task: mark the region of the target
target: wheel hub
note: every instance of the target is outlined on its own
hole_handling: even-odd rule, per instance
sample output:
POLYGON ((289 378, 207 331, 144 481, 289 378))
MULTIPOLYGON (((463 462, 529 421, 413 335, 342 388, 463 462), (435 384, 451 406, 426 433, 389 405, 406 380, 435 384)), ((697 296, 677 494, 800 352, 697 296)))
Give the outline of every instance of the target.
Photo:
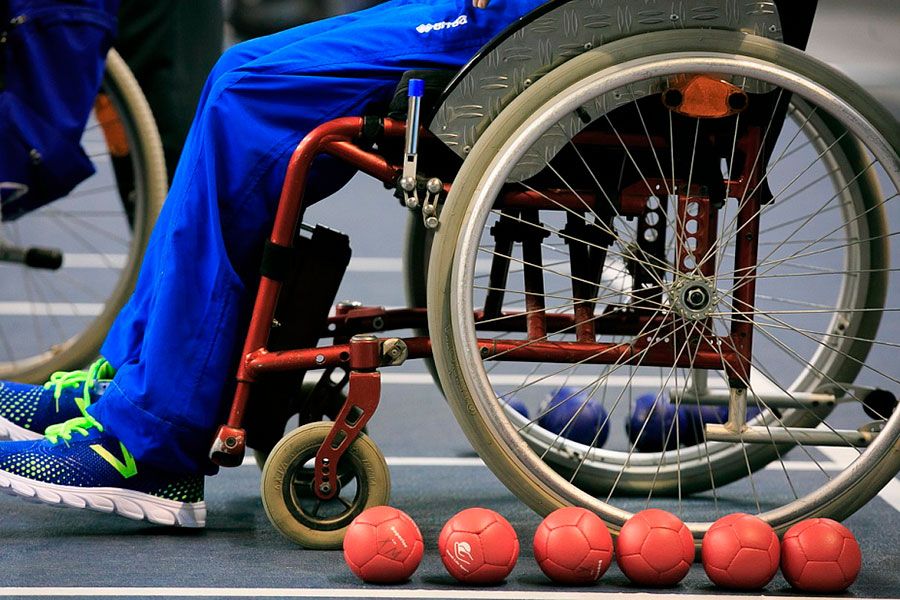
POLYGON ((701 277, 683 277, 676 281, 672 288, 671 293, 672 304, 676 311, 686 319, 697 320, 707 318, 716 306, 718 302, 715 287, 711 281, 701 277))

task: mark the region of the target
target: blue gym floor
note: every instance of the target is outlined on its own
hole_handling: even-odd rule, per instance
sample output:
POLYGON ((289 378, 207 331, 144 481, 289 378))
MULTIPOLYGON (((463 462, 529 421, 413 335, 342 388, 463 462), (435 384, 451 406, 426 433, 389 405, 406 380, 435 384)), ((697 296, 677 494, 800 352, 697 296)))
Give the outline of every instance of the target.
MULTIPOLYGON (((0 494, 0 597, 68 596, 77 597, 235 597, 584 598, 625 594, 635 600, 651 593, 715 596, 724 593, 711 585, 698 564, 674 590, 647 590, 630 585, 615 564, 595 587, 559 589, 544 577, 533 560, 531 540, 540 518, 504 488, 474 454, 421 362, 412 361, 400 368, 385 371, 381 405, 368 429, 388 460, 392 478, 392 504, 411 515, 418 523, 427 545, 424 560, 408 584, 394 587, 368 586, 353 578, 340 553, 302 550, 278 534, 266 519, 259 496, 259 472, 252 460, 207 480, 208 525, 203 531, 162 528, 121 518, 70 509, 52 509, 0 494), (458 510, 480 505, 501 512, 517 530, 522 550, 517 567, 503 585, 489 588, 461 588, 446 573, 437 554, 437 536, 444 522, 458 510)), ((381 186, 358 177, 338 196, 312 209, 306 219, 350 233, 355 257, 339 297, 392 307, 403 304, 403 283, 400 260, 406 213, 381 186)), ((895 0, 822 0, 810 50, 868 86, 896 114, 900 114, 900 40, 900 10, 895 0)), ((900 481, 896 477, 873 501, 844 522, 858 537, 863 553, 863 570, 846 597, 900 597, 900 481)), ((775 474, 762 471, 756 480, 762 495, 788 494, 775 474)), ((765 595, 794 595, 780 574, 765 588, 765 595)), ((896 370, 896 353, 872 357, 884 368, 896 370)), ((896 313, 886 320, 894 341, 900 339, 900 327, 896 313)), ((888 215, 895 227, 900 220, 900 204, 891 202, 888 215)), ((755 509, 735 497, 732 510, 755 509)), ((898 307, 898 290, 893 289, 886 305, 898 307)), ((900 260, 896 243, 892 255, 900 260)), ((635 499, 635 511, 644 503, 635 499)))

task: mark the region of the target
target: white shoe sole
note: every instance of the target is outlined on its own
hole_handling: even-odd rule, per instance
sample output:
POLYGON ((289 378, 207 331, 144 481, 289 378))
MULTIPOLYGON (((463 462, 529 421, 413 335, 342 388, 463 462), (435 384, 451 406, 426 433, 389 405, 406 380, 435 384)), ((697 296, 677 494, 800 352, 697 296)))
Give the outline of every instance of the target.
POLYGON ((0 440, 17 441, 24 441, 41 439, 43 437, 42 433, 23 428, 0 416, 0 440))
POLYGON ((135 520, 145 520, 155 524, 196 528, 205 527, 206 511, 205 502, 187 503, 170 500, 135 491, 116 488, 87 488, 72 486, 66 486, 36 481, 14 474, 0 471, 0 491, 21 497, 27 500, 46 504, 93 510, 105 513, 113 513, 135 520))

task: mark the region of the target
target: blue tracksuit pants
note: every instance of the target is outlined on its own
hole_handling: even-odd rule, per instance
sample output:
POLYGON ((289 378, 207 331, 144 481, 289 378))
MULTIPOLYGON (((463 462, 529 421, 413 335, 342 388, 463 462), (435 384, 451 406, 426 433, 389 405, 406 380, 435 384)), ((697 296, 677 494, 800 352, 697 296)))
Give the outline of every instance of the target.
MULTIPOLYGON (((177 472, 212 472, 206 456, 216 428, 228 410, 236 365, 251 310, 262 246, 270 231, 287 163, 296 144, 314 127, 333 118, 364 114, 368 104, 388 102, 404 70, 427 68, 458 69, 502 29, 543 2, 539 0, 493 0, 487 10, 472 8, 470 0, 392 0, 368 10, 323 21, 238 45, 226 52, 209 76, 168 197, 150 241, 135 292, 115 322, 101 352, 118 371, 111 386, 89 411, 141 461, 177 472)), ((333 159, 318 159, 310 177, 309 200, 318 200, 344 186, 353 173, 333 159)))

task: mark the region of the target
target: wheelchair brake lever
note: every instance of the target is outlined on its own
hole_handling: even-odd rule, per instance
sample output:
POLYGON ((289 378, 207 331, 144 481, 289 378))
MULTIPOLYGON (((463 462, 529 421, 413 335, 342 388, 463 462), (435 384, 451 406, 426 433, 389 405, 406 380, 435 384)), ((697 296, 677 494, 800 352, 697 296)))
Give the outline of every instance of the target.
POLYGON ((438 225, 437 213, 440 196, 443 191, 443 184, 438 178, 431 178, 426 183, 424 200, 420 201, 418 190, 418 171, 417 166, 418 156, 417 152, 421 111, 421 103, 424 92, 424 79, 410 79, 409 84, 409 100, 406 129, 404 161, 402 174, 399 184, 403 194, 405 204, 411 211, 422 205, 423 220, 426 228, 436 229, 438 225))
POLYGON ((404 193, 405 205, 411 209, 419 207, 419 199, 417 193, 417 152, 421 107, 421 101, 424 94, 424 79, 410 79, 408 91, 408 109, 406 127, 404 161, 402 175, 400 181, 400 186, 404 193))

